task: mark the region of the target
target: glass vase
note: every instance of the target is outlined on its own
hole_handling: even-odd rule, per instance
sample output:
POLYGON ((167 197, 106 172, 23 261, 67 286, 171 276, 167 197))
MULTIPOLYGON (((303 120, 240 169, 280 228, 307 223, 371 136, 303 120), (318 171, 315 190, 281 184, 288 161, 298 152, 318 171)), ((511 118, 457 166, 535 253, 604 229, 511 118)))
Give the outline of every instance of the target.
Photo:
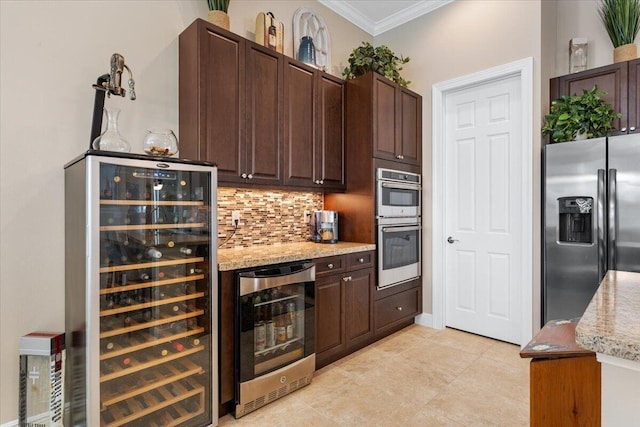
POLYGON ((178 150, 178 144, 176 136, 171 129, 149 129, 144 139, 144 144, 143 148, 146 153, 150 155, 167 156, 172 156, 177 154, 178 150))
POLYGON ((103 133, 96 138, 94 140, 92 144, 93 149, 100 150, 122 152, 130 152, 131 150, 130 144, 121 136, 118 126, 118 119, 120 111, 118 108, 104 107, 104 112, 107 118, 107 124, 103 133))

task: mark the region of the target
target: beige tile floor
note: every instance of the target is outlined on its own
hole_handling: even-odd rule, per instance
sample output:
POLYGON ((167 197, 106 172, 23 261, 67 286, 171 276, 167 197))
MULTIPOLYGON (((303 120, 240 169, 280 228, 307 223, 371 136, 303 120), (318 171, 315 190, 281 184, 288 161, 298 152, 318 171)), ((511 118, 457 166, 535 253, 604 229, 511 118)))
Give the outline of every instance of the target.
POLYGON ((219 426, 465 426, 527 426, 529 418, 529 359, 519 359, 519 347, 509 344, 452 329, 437 330, 417 325, 413 325, 316 372, 311 384, 238 420, 228 415, 219 420, 219 426))

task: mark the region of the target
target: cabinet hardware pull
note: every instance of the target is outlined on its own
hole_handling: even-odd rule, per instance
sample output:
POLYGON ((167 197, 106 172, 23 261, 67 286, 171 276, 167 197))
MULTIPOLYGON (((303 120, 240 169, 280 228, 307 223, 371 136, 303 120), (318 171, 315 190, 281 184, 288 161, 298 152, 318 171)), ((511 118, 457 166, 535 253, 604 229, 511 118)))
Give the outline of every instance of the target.
POLYGON ((630 131, 634 131, 637 129, 635 128, 637 127, 633 126, 629 128, 630 131))
POLYGON ((324 181, 322 180, 320 180, 320 184, 323 185, 324 183, 324 181))
POLYGON ((626 132, 627 130, 626 126, 625 128, 624 126, 622 129, 621 127, 621 132, 626 132))
POLYGON ((254 178, 253 177, 253 175, 252 174, 248 174, 247 178, 250 179, 254 178))
POLYGON ((395 308, 399 311, 402 311, 402 307, 400 306, 399 306, 395 308))
POLYGON ((352 280, 352 277, 350 276, 345 276, 347 277, 343 277, 343 281, 347 282, 352 280))
POLYGON ((326 266, 330 269, 333 269, 334 267, 335 266, 331 263, 330 263, 326 266))
POLYGON ((363 263, 364 261, 364 259, 363 258, 359 258, 358 261, 358 262, 363 263))
POLYGON ((246 173, 242 173, 241 176, 244 180, 245 179, 247 178, 247 174, 246 173))

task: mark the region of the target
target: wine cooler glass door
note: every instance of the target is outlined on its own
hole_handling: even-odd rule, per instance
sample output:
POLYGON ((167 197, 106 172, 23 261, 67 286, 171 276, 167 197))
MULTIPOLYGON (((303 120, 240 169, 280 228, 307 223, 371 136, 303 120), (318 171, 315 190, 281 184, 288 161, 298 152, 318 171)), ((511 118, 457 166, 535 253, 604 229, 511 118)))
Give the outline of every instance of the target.
POLYGON ((211 424, 212 403, 212 336, 211 277, 217 273, 211 270, 212 233, 211 222, 213 194, 211 172, 183 170, 186 166, 177 164, 166 169, 100 163, 99 172, 100 191, 99 204, 99 306, 100 423, 104 426, 136 425, 155 426, 167 425, 196 426, 211 424))
MULTIPOLYGON (((240 273, 240 293, 244 287, 242 282, 249 283, 253 291, 239 297, 238 313, 239 323, 239 364, 240 382, 244 382, 280 368, 308 356, 314 351, 313 338, 314 319, 313 314, 313 277, 301 278, 293 283, 285 284, 289 282, 278 268, 261 270, 262 273, 275 273, 277 280, 270 285, 271 279, 256 277, 256 272, 240 273)), ((292 278, 297 274, 306 274, 310 272, 301 265, 299 271, 295 274, 296 266, 285 267, 285 269, 293 267, 292 278)), ((308 263, 306 268, 315 270, 312 263, 308 263)))

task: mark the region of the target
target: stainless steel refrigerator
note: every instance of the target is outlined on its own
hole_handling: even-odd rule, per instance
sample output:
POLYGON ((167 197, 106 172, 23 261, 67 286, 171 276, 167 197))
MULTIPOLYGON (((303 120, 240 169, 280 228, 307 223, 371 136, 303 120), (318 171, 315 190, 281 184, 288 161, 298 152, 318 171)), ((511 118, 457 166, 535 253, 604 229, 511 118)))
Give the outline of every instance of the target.
POLYGON ((544 278, 542 315, 543 321, 581 317, 607 270, 640 271, 640 133, 621 136, 547 145, 544 150, 544 173, 543 274, 544 278))

